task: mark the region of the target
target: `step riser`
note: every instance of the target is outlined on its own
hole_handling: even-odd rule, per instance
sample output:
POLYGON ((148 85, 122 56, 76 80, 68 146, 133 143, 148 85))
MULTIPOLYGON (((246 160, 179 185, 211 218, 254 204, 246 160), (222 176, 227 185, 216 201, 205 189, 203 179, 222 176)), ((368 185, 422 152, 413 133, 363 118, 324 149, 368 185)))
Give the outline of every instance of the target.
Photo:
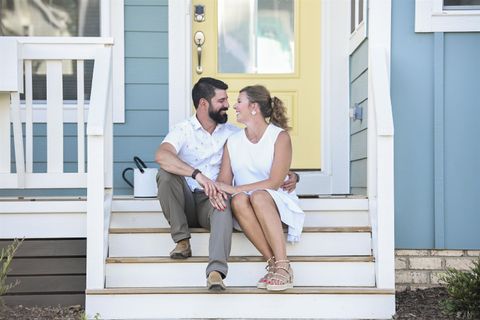
MULTIPOLYGON (((370 233, 304 233, 300 242, 293 245, 287 243, 287 255, 294 256, 344 256, 371 255, 371 244, 370 233)), ((109 257, 146 257, 150 256, 167 257, 172 249, 174 245, 170 235, 165 233, 159 234, 151 233, 153 234, 110 234, 109 243, 109 257)), ((232 240, 231 256, 259 256, 260 254, 244 235, 243 233, 233 233, 232 240)), ((208 249, 209 233, 193 233, 191 240, 192 250, 194 256, 208 256, 208 249)))
MULTIPOLYGON (((107 288, 132 287, 205 287, 205 273, 206 263, 112 263, 107 265, 107 288)), ((294 271, 294 284, 298 286, 328 286, 332 287, 345 286, 351 287, 360 286, 375 286, 374 262, 292 262, 292 267, 294 271)), ((224 283, 228 286, 256 286, 257 280, 265 274, 265 263, 255 262, 238 262, 229 264, 229 273, 224 283)))
POLYGON ((391 319, 395 311, 395 295, 341 294, 310 294, 300 295, 278 294, 250 294, 246 295, 205 293, 207 294, 151 294, 129 295, 86 295, 86 313, 91 316, 97 313, 104 319, 176 319, 183 318, 190 319, 213 318, 253 318, 334 319, 391 319))
MULTIPOLYGON (((306 212, 304 227, 341 227, 356 226, 360 227, 369 226, 368 211, 318 211, 314 212, 306 212)), ((111 220, 111 228, 169 228, 169 225, 162 212, 113 212, 111 220)))

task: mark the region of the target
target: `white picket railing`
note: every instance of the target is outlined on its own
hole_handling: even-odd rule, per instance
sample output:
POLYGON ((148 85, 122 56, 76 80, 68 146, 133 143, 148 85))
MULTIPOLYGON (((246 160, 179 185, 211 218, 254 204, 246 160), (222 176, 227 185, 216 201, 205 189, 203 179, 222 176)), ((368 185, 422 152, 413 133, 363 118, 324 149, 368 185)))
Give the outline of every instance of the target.
POLYGON ((394 132, 390 91, 390 83, 387 65, 387 49, 381 46, 373 47, 369 49, 369 74, 368 135, 368 164, 367 168, 368 176, 368 190, 369 206, 372 228, 372 244, 376 267, 376 284, 378 288, 395 289, 394 255, 394 132))
POLYGON ((113 181, 112 175, 113 165, 112 85, 111 80, 112 50, 113 40, 109 38, 88 38, 33 37, 27 38, 0 39, 0 49, 10 53, 11 61, 0 63, 0 77, 6 81, 0 81, 0 156, 0 189, 41 188, 87 188, 87 289, 103 288, 105 279, 105 261, 107 253, 108 228, 111 208, 113 181), (77 67, 77 172, 64 172, 64 124, 63 115, 64 109, 62 60, 75 60, 77 67), (46 172, 34 172, 33 164, 35 147, 34 143, 32 63, 33 60, 41 60, 46 62, 47 104, 46 112, 47 166, 46 172), (88 60, 93 60, 94 64, 87 123, 87 146, 85 151, 85 135, 84 62, 88 60), (25 93, 25 139, 22 132, 22 124, 20 114, 20 93, 25 93), (11 171, 11 134, 14 140, 15 172, 11 171), (7 77, 18 77, 13 81, 8 81, 7 77), (9 63, 19 66, 10 69, 9 63), (10 123, 14 126, 10 133, 10 123), (85 160, 87 160, 87 170, 85 170, 85 160))

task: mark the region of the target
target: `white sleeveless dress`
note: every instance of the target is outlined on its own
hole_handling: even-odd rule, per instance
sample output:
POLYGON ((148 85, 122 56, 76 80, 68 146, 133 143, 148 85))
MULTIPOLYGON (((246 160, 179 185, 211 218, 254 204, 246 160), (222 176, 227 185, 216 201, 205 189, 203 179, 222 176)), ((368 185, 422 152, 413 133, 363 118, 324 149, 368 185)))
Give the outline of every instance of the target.
MULTIPOLYGON (((270 123, 259 142, 255 144, 250 142, 246 136, 245 130, 242 130, 228 137, 227 146, 230 158, 232 171, 234 176, 234 185, 241 185, 253 183, 269 178, 274 156, 274 147, 278 136, 282 129, 270 123)), ((294 191, 289 193, 281 188, 277 190, 265 189, 272 197, 276 205, 280 215, 281 221, 288 226, 288 232, 287 241, 292 242, 298 242, 302 231, 305 215, 299 204, 299 200, 294 191)), ((239 228, 238 224, 235 220, 235 228, 239 228)), ((246 194, 252 193, 252 190, 246 194)))

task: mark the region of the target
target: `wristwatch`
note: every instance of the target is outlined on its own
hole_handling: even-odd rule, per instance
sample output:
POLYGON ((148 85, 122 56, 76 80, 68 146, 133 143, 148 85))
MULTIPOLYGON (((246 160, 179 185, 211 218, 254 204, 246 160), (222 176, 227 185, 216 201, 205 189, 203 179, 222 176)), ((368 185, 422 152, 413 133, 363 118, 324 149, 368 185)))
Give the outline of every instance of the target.
POLYGON ((202 172, 198 169, 194 169, 194 170, 191 175, 192 178, 195 179, 196 179, 197 174, 198 174, 202 172))

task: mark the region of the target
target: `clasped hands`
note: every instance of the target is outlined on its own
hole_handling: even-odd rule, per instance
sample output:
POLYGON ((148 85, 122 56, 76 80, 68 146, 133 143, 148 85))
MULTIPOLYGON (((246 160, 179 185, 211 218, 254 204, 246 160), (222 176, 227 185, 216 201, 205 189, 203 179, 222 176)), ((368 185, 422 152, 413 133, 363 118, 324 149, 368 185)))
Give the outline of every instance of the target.
MULTIPOLYGON (((210 179, 200 173, 198 174, 196 179, 199 184, 203 187, 205 193, 209 198, 210 202, 214 208, 220 211, 224 211, 227 207, 227 202, 230 196, 240 192, 238 188, 231 185, 216 181, 210 179)), ((288 179, 282 184, 281 188, 286 191, 290 193, 295 189, 296 185, 296 177, 294 173, 290 172, 288 174, 288 179)))

